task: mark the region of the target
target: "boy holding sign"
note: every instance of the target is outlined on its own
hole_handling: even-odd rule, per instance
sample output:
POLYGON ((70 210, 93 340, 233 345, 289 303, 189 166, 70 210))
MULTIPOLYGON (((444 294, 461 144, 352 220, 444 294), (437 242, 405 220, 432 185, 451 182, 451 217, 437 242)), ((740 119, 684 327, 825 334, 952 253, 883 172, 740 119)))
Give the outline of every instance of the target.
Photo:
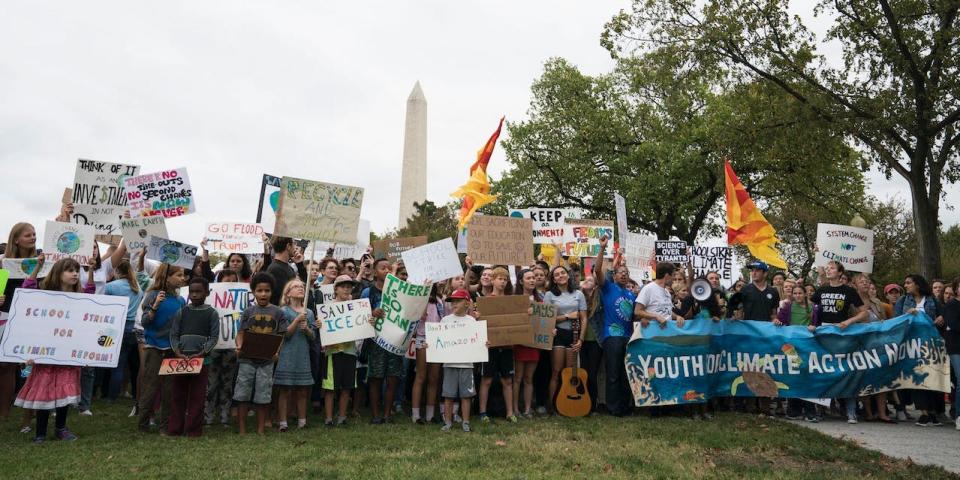
MULTIPOLYGON (((470 410, 472 399, 476 394, 474 380, 473 367, 472 363, 444 363, 443 370, 442 395, 444 399, 444 409, 443 413, 444 425, 441 431, 449 431, 452 427, 454 399, 459 398, 462 420, 462 428, 464 432, 470 432, 470 410)), ((452 313, 441 319, 441 323, 458 322, 476 322, 475 318, 467 314, 470 295, 465 289, 457 289, 447 299, 451 304, 452 313)), ((429 348, 428 344, 425 348, 429 348)))
MULTIPOLYGON (((206 357, 214 349, 219 336, 220 320, 216 310, 204 302, 209 294, 209 284, 205 278, 195 277, 190 280, 188 288, 189 304, 177 312, 171 320, 170 337, 171 346, 176 356, 188 360, 197 357, 206 357)), ((200 436, 202 432, 204 404, 207 388, 208 370, 203 368, 196 374, 177 375, 173 378, 171 408, 171 414, 168 421, 168 434, 172 436, 184 435, 194 437, 200 436)))

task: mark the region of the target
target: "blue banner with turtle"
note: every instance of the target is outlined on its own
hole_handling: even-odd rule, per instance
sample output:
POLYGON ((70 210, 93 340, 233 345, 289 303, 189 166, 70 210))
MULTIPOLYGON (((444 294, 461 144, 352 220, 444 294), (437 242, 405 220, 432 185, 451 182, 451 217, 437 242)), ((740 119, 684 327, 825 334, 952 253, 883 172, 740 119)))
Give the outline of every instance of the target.
POLYGON ((901 316, 887 321, 852 325, 844 330, 834 325, 822 325, 813 334, 803 326, 776 326, 769 322, 690 320, 681 329, 671 322, 663 329, 655 323, 636 331, 628 346, 626 360, 626 371, 637 406, 653 406, 703 402, 714 397, 846 398, 900 389, 921 389, 947 392, 950 388, 949 361, 943 340, 928 316, 918 313, 901 316))

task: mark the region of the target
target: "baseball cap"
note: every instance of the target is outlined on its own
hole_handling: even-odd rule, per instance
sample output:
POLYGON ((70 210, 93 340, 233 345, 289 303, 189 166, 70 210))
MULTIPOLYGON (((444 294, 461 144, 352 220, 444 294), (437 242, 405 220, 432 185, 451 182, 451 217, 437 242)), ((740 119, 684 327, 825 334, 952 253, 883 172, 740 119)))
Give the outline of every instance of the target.
POLYGON ((750 270, 757 269, 767 272, 769 270, 769 266, 764 262, 760 261, 756 261, 756 262, 749 264, 748 267, 750 270))
POLYGON ((461 288, 454 291, 448 298, 449 300, 464 299, 470 299, 470 295, 468 291, 461 288))
POLYGON ((340 275, 335 279, 334 284, 335 287, 345 283, 351 283, 355 285, 356 281, 348 275, 344 274, 345 275, 340 275))
POLYGON ((902 292, 903 291, 901 287, 897 284, 889 284, 884 287, 884 294, 888 294, 893 290, 898 290, 902 292))

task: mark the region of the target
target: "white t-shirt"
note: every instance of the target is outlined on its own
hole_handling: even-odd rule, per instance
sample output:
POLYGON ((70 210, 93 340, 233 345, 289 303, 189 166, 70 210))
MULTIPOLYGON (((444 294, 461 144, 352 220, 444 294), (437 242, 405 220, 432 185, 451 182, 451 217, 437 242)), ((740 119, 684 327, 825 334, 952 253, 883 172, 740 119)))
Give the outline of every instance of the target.
POLYGON ((642 288, 635 303, 644 305, 646 310, 669 320, 673 318, 673 303, 670 293, 663 287, 654 282, 650 282, 642 288))
MULTIPOLYGON (((474 322, 477 320, 475 318, 469 315, 458 316, 453 314, 448 314, 439 321, 442 323, 463 322, 461 323, 470 322, 474 322)), ((457 368, 473 368, 473 363, 444 363, 442 367, 457 368)))

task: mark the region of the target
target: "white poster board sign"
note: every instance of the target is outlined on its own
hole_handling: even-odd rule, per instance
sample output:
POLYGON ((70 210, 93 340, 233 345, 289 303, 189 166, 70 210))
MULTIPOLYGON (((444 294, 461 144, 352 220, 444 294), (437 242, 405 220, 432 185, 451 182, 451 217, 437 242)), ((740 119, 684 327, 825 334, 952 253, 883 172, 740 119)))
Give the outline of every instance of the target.
POLYGON ((165 218, 161 216, 148 216, 144 217, 125 219, 121 219, 121 231, 125 242, 129 251, 135 251, 140 250, 149 246, 149 240, 151 236, 159 238, 169 238, 165 224, 165 218))
POLYGON ((161 216, 168 218, 194 213, 196 209, 193 193, 186 168, 183 167, 125 178, 125 193, 131 218, 146 216, 161 216))
POLYGON ((696 245, 691 248, 692 254, 691 261, 694 271, 694 278, 705 278, 709 272, 717 272, 720 278, 720 282, 723 287, 731 287, 735 281, 734 276, 734 267, 735 261, 733 248, 722 245, 696 245))
POLYGON ((262 224, 266 233, 272 234, 276 219, 276 214, 279 204, 281 177, 274 176, 267 174, 263 174, 257 217, 256 222, 262 224))
POLYGON ((73 209, 73 214, 69 217, 72 223, 94 227, 97 235, 110 235, 119 234, 120 222, 123 214, 126 210, 126 206, 110 205, 98 205, 74 204, 73 209))
POLYGON ((559 243, 563 241, 565 220, 567 218, 576 218, 574 212, 568 209, 550 208, 527 208, 523 209, 509 209, 508 216, 516 218, 530 218, 532 222, 534 244, 546 244, 559 243))
POLYGON ((379 346, 396 355, 404 355, 407 348, 407 344, 427 306, 431 286, 419 285, 402 280, 388 273, 384 286, 380 307, 383 311, 384 317, 378 319, 374 326, 376 333, 375 341, 379 346))
POLYGON ((617 224, 619 246, 622 248, 626 248, 627 237, 625 234, 629 231, 627 221, 625 199, 615 191, 614 196, 617 224))
MULTIPOLYGON (((77 163, 75 171, 72 201, 76 210, 79 205, 96 206, 105 206, 110 205, 123 206, 127 205, 124 191, 125 179, 139 174, 140 166, 81 159, 77 163)), ((120 215, 124 211, 120 210, 120 215)))
POLYGON ((454 321, 452 322, 441 322, 425 323, 425 329, 427 346, 426 353, 428 363, 464 363, 487 362, 488 357, 486 321, 454 321))
POLYGON ((157 237, 150 237, 150 242, 146 257, 146 259, 152 260, 188 269, 192 269, 197 255, 198 247, 170 240, 157 237))
POLYGON ((93 253, 96 232, 94 227, 90 226, 51 221, 47 221, 45 225, 43 247, 46 262, 51 264, 63 258, 71 258, 79 262, 81 266, 86 266, 93 253))
POLYGON ((317 316, 320 323, 319 332, 322 347, 332 345, 375 337, 376 331, 369 321, 372 310, 368 299, 363 298, 356 300, 317 305, 317 316))
POLYGON ((358 226, 356 243, 350 244, 345 244, 323 241, 310 241, 304 251, 305 257, 309 259, 310 254, 314 254, 314 261, 323 257, 328 249, 333 248, 333 258, 339 260, 348 259, 359 259, 366 251, 370 243, 370 221, 365 219, 360 219, 358 226))
MULTIPOLYGON (((27 279, 37 267, 38 263, 38 258, 10 259, 3 258, 1 267, 9 272, 9 279, 27 279)), ((38 279, 45 278, 51 269, 54 263, 45 261, 37 277, 38 279)))
POLYGON ((40 364, 68 365, 113 368, 117 366, 121 346, 129 299, 125 296, 96 295, 28 289, 17 289, 14 293, 8 320, 0 345, 0 360, 19 364, 31 361, 40 364))
POLYGON ((229 222, 207 223, 205 235, 208 241, 207 245, 208 251, 229 254, 233 253, 248 254, 264 253, 263 234, 265 233, 262 225, 257 223, 229 222))
POLYGON ((400 253, 408 274, 408 281, 415 283, 421 283, 428 279, 435 283, 464 274, 452 238, 447 237, 441 240, 408 250, 400 253))
POLYGON ((654 276, 650 264, 654 257, 654 253, 656 237, 639 233, 627 232, 625 236, 626 241, 624 257, 631 276, 635 281, 652 281, 654 276))
POLYGON ((874 234, 872 230, 850 226, 820 223, 817 227, 817 246, 819 250, 816 253, 814 266, 824 266, 833 259, 843 265, 847 270, 864 273, 872 273, 874 257, 873 253, 874 243, 874 234))

